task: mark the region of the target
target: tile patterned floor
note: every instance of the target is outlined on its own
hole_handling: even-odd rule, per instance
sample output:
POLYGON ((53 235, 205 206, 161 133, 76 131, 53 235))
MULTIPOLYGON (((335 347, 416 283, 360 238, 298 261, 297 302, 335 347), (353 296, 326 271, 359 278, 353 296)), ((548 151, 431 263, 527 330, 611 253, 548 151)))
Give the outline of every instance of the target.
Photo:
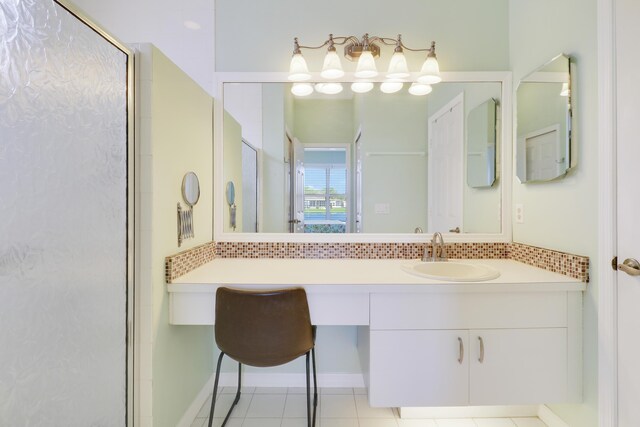
MULTIPOLYGON (((466 419, 434 419, 406 420, 400 419, 397 410, 389 408, 371 408, 367 403, 366 389, 338 388, 321 388, 319 392, 318 417, 316 423, 316 427, 547 427, 537 418, 488 418, 466 419)), ((244 387, 241 398, 228 423, 227 427, 306 427, 306 388, 260 388, 244 387)), ((218 397, 213 427, 220 427, 234 397, 235 387, 224 387, 218 397)), ((208 427, 208 417, 212 397, 208 398, 190 427, 208 427)))

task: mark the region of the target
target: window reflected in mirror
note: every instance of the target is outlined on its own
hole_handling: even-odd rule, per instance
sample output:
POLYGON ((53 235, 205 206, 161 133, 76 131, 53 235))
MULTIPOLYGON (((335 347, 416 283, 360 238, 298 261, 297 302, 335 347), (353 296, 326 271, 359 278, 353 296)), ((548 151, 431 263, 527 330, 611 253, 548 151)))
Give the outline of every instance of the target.
POLYGON ((252 225, 235 229, 243 232, 282 233, 413 233, 418 227, 426 232, 501 233, 501 188, 495 166, 500 139, 496 132, 496 104, 501 98, 502 82, 449 82, 438 84, 428 96, 414 96, 405 91, 392 94, 383 93, 377 88, 365 94, 345 90, 336 96, 316 93, 303 97, 293 96, 290 83, 223 83, 223 177, 251 190, 251 201, 257 200, 257 206, 244 206, 237 200, 238 218, 242 217, 245 208, 251 210, 252 225), (258 155, 243 157, 241 151, 243 144, 254 148, 258 155), (243 166, 244 157, 257 161, 257 165, 243 166), (252 172, 242 175, 243 168, 252 172))

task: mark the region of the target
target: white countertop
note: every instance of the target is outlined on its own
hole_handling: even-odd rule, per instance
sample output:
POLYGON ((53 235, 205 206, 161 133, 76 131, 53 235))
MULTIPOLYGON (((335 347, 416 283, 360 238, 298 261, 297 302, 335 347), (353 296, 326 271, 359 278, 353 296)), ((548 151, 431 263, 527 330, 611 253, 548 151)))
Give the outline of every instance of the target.
POLYGON ((276 259, 218 258, 174 280, 168 287, 168 292, 212 292, 219 286, 223 285, 261 288, 279 286, 302 286, 315 292, 343 292, 364 291, 363 287, 368 287, 368 292, 443 292, 582 291, 586 289, 586 283, 570 277, 531 266, 517 261, 501 259, 461 260, 461 262, 486 265, 502 272, 498 278, 481 282, 449 282, 419 277, 403 271, 401 266, 418 260, 393 259, 276 259))

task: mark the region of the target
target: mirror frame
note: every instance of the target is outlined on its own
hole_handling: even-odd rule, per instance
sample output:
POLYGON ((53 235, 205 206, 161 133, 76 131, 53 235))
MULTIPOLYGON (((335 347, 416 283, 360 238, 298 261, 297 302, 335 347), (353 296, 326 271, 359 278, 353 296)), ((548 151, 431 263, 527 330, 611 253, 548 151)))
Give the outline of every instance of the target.
MULTIPOLYGON (((213 240, 217 242, 264 242, 339 243, 395 243, 428 242, 432 235, 428 233, 421 234, 405 233, 346 233, 335 234, 321 233, 317 234, 303 233, 231 233, 223 231, 223 212, 225 192, 225 186, 223 174, 223 147, 224 83, 289 83, 286 72, 225 72, 216 74, 217 88, 214 98, 214 122, 213 173, 213 240)), ((508 71, 487 72, 441 72, 442 82, 462 83, 467 82, 488 82, 501 83, 500 118, 501 146, 498 152, 500 162, 495 175, 500 180, 501 190, 501 233, 471 233, 465 234, 443 233, 446 242, 512 242, 511 199, 511 193, 513 177, 513 166, 515 159, 513 152, 513 96, 512 73, 508 71)), ((346 73, 337 82, 351 82, 356 80, 352 73, 346 73)), ((312 73, 312 82, 325 80, 317 73, 312 73)), ((375 82, 384 82, 384 72, 379 77, 371 80, 375 82)), ((414 81, 418 74, 413 72, 408 81, 414 81)))

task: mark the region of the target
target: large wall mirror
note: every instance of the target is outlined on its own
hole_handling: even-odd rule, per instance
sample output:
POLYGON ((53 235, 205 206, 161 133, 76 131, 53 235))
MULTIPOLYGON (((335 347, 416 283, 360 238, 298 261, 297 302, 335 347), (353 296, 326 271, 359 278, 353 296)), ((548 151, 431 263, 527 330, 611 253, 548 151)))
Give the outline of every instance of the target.
POLYGON ((570 58, 565 55, 560 55, 522 79, 517 88, 516 100, 517 112, 516 171, 519 180, 523 183, 551 181, 565 176, 575 164, 575 157, 572 148, 572 119, 570 58))
POLYGON ((498 241, 504 236, 503 211, 506 193, 504 180, 505 165, 501 159, 508 158, 503 106, 510 90, 508 73, 492 73, 494 78, 471 78, 474 73, 458 73, 464 76, 434 85, 431 93, 425 96, 410 95, 406 90, 390 94, 381 92, 378 87, 366 93, 353 93, 345 81, 343 91, 335 95, 316 93, 302 97, 292 95, 290 82, 225 81, 220 84, 222 99, 216 114, 223 125, 216 138, 216 189, 230 181, 236 182, 237 225, 234 231, 222 203, 216 204, 215 239, 221 240, 264 240, 264 236, 305 236, 302 240, 346 240, 342 236, 376 236, 440 232, 451 233, 450 238, 492 235, 498 241))

